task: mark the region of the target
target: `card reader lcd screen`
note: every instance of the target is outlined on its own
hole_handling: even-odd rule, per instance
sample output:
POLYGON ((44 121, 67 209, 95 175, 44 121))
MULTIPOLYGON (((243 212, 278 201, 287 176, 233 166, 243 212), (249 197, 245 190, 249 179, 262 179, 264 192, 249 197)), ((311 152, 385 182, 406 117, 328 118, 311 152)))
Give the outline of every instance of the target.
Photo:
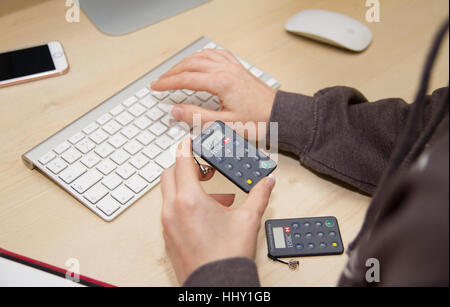
POLYGON ((273 228, 273 232, 274 238, 275 248, 286 248, 286 245, 284 235, 284 231, 282 227, 275 227, 273 228))

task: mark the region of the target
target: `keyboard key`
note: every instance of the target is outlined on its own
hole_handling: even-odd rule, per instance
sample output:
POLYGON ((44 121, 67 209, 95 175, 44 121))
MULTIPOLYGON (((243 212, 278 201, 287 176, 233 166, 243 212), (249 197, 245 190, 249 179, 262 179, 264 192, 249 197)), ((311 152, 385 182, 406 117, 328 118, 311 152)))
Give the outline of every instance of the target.
POLYGON ((206 92, 198 92, 194 95, 196 96, 201 100, 204 102, 208 100, 212 95, 210 93, 206 92))
POLYGON ((140 151, 143 147, 140 143, 134 140, 126 144, 123 149, 129 153, 129 154, 134 155, 140 151))
POLYGON ((117 149, 123 146, 128 140, 128 139, 121 134, 116 134, 108 139, 108 143, 115 147, 117 149))
POLYGON ((146 113, 146 108, 140 104, 136 104, 129 108, 128 111, 129 112, 136 117, 138 117, 144 113, 145 111, 146 113))
POLYGON ((160 103, 157 105, 163 112, 168 113, 169 113, 170 110, 173 106, 173 104, 168 102, 163 102, 165 103, 160 103))
POLYGON ((69 184, 86 172, 88 170, 80 163, 75 163, 67 168, 59 174, 59 177, 67 184, 69 184))
POLYGON ((148 117, 154 121, 156 121, 161 118, 164 114, 165 113, 156 107, 154 107, 146 113, 147 118, 148 117))
POLYGON ((160 154, 162 150, 157 146, 155 144, 151 144, 142 151, 143 155, 144 154, 151 159, 153 159, 158 155, 160 154))
POLYGON ((115 149, 110 145, 107 143, 106 143, 99 145, 95 150, 95 151, 98 155, 104 159, 108 157, 111 153, 113 153, 115 149))
POLYGON ((165 150, 166 149, 170 147, 173 143, 173 139, 172 139, 166 135, 163 135, 157 139, 155 143, 160 147, 165 150))
POLYGON ((168 114, 162 118, 161 121, 161 122, 170 127, 177 123, 177 122, 174 117, 170 114, 168 114))
POLYGON ((203 49, 215 49, 217 46, 218 45, 213 42, 209 42, 203 49))
POLYGON ((111 193, 111 196, 118 201, 123 205, 125 204, 134 197, 134 193, 128 188, 125 186, 123 185, 121 186, 111 193))
POLYGON ((182 92, 184 92, 187 96, 191 96, 194 92, 194 91, 186 89, 183 89, 182 92))
POLYGON ((102 211, 105 215, 110 216, 118 210, 120 209, 120 204, 114 199, 108 195, 101 200, 100 200, 96 206, 98 209, 102 211))
POLYGON ((119 167, 116 171, 117 174, 124 179, 127 179, 131 177, 136 171, 136 169, 129 164, 128 163, 124 165, 119 167))
POLYGON ((159 100, 162 100, 168 96, 170 94, 167 92, 163 92, 153 91, 152 93, 152 97, 153 96, 159 100))
POLYGON ((148 183, 138 175, 135 175, 127 181, 125 185, 132 190, 136 194, 140 192, 146 187, 147 187, 148 183))
POLYGON ((121 165, 130 158, 129 154, 127 154, 124 150, 120 149, 116 151, 111 155, 110 159, 116 163, 116 164, 121 165))
POLYGON ((129 125, 121 130, 121 133, 129 139, 131 139, 135 137, 136 135, 140 133, 140 130, 133 125, 129 125))
POLYGON ((130 114, 127 112, 123 112, 115 118, 122 126, 126 126, 127 125, 134 120, 134 117, 130 114))
POLYGON ((112 119, 112 116, 109 114, 107 113, 101 116, 101 117, 97 119, 97 123, 102 126, 103 125, 108 122, 108 121, 112 119))
POLYGON ((137 169, 140 169, 144 167, 150 160, 142 154, 139 154, 139 155, 132 157, 129 162, 137 169))
POLYGON ((91 123, 91 124, 84 128, 83 131, 84 133, 88 135, 92 133, 93 132, 98 129, 98 125, 95 123, 91 123))
POLYGON ((125 109, 122 105, 118 105, 110 111, 110 115, 111 114, 114 116, 116 116, 123 112, 125 109))
POLYGON ((198 98, 194 95, 190 97, 184 101, 183 100, 183 104, 187 104, 200 106, 203 102, 203 101, 198 98))
POLYGON ((49 152, 44 155, 38 160, 41 164, 45 165, 46 164, 55 158, 56 156, 53 152, 49 152))
POLYGON ((91 168, 98 164, 100 161, 101 160, 99 156, 93 152, 92 152, 88 154, 81 159, 80 162, 84 164, 86 167, 91 168))
POLYGON ((85 173, 74 182, 71 186, 74 190, 81 194, 85 192, 103 178, 102 174, 97 171, 97 170, 93 169, 85 173))
POLYGON ((145 107, 149 109, 153 107, 153 106, 157 104, 157 102, 149 96, 147 96, 141 100, 140 101, 141 104, 145 106, 145 107))
POLYGON ((139 118, 134 122, 134 126, 135 125, 142 130, 146 129, 147 128, 151 125, 152 121, 147 117, 145 116, 143 116, 139 118))
POLYGON ((86 154, 94 148, 95 148, 95 144, 93 142, 86 138, 76 144, 75 146, 78 150, 84 154, 86 154))
POLYGON ((85 135, 81 132, 78 133, 74 135, 70 138, 69 139, 68 141, 72 144, 74 145, 85 137, 85 135))
POLYGON ((176 92, 170 95, 170 99, 174 102, 178 104, 182 103, 188 97, 181 91, 176 91, 176 92))
POLYGON ((158 122, 154 124, 148 129, 154 134, 154 135, 159 136, 165 132, 166 130, 167 132, 168 127, 163 124, 159 122, 158 122))
POLYGON ((103 130, 105 130, 109 135, 113 135, 119 131, 122 127, 117 121, 113 120, 112 120, 103 126, 103 130))
POLYGON ((235 56, 238 60, 245 68, 246 69, 248 70, 253 66, 241 58, 237 56, 235 56))
POLYGON ((170 167, 174 164, 176 159, 175 155, 172 154, 170 150, 166 150, 161 154, 156 157, 154 161, 165 169, 169 168, 170 167))
POLYGON ((155 138, 155 136, 149 132, 148 131, 144 131, 138 135, 136 139, 137 140, 142 144, 145 146, 149 145, 155 138))
POLYGON ((209 100, 209 101, 201 105, 204 108, 209 110, 216 111, 220 109, 220 105, 213 101, 214 100, 209 100))
POLYGON ((145 87, 143 88, 136 93, 136 95, 138 98, 142 98, 149 94, 150 92, 151 91, 147 88, 145 87))
POLYGON ((270 87, 274 87, 278 82, 276 79, 272 78, 270 78, 270 79, 266 81, 266 84, 270 87))
POLYGON ((67 167, 67 165, 63 160, 59 158, 55 158, 47 164, 47 168, 54 174, 56 175, 58 174, 67 167))
POLYGON ((152 162, 149 163, 149 164, 142 169, 139 173, 140 176, 150 183, 157 179, 163 171, 163 169, 159 166, 152 162))
POLYGON ((117 168, 116 164, 112 161, 108 159, 107 160, 103 160, 96 168, 104 175, 108 175, 109 174, 117 168))
POLYGON ((170 130, 166 133, 175 140, 179 139, 180 138, 186 134, 186 131, 179 126, 178 125, 168 129, 170 130))
POLYGON ((93 204, 95 204, 109 193, 108 189, 105 188, 102 184, 98 183, 87 191, 83 196, 90 202, 93 204))
POLYGON ((138 101, 136 97, 134 96, 131 97, 125 100, 122 104, 127 108, 128 108, 138 101))
POLYGON ((104 132, 101 130, 97 130, 88 137, 98 145, 99 144, 100 144, 105 141, 108 137, 108 135, 104 132))
POLYGON ((102 184, 106 186, 109 190, 113 190, 119 186, 122 182, 122 178, 116 174, 114 173, 113 173, 109 175, 102 180, 102 184))
POLYGON ((252 67, 250 70, 250 72, 258 78, 261 78, 263 74, 263 72, 257 68, 256 67, 252 67))
POLYGON ((62 159, 64 159, 67 163, 71 164, 80 159, 82 155, 81 154, 79 151, 73 148, 71 148, 69 149, 61 155, 62 159))
POLYGON ((53 151, 60 155, 61 154, 65 151, 70 148, 70 144, 68 142, 64 142, 62 143, 53 149, 53 151))

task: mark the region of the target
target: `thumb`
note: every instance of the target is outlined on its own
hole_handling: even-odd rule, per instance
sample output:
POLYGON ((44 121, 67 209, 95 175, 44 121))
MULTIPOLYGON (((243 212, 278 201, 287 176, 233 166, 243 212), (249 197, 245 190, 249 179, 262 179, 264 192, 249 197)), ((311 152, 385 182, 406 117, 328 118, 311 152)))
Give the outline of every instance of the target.
MULTIPOLYGON (((185 122, 191 126, 193 126, 194 120, 194 115, 196 121, 201 120, 202 125, 208 122, 213 122, 218 120, 225 121, 231 121, 232 115, 230 112, 216 111, 209 110, 195 105, 189 105, 174 105, 171 111, 172 115, 176 120, 185 122)), ((197 125, 200 121, 198 123, 196 122, 197 125)))
POLYGON ((255 185, 251 190, 243 206, 248 208, 256 212, 261 218, 267 206, 272 191, 275 184, 275 176, 272 174, 266 177, 255 185))

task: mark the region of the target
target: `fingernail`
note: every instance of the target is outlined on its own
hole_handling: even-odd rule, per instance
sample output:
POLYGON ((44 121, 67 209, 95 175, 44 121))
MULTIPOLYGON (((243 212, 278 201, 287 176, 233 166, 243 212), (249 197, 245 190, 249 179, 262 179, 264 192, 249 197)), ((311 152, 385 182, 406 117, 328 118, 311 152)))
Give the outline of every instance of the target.
POLYGON ((265 183, 267 187, 267 188, 272 189, 274 186, 276 181, 275 176, 274 174, 270 174, 267 178, 265 183))
POLYGON ((181 119, 183 115, 184 110, 178 106, 171 106, 170 110, 169 108, 169 113, 172 114, 173 117, 177 119, 181 119))

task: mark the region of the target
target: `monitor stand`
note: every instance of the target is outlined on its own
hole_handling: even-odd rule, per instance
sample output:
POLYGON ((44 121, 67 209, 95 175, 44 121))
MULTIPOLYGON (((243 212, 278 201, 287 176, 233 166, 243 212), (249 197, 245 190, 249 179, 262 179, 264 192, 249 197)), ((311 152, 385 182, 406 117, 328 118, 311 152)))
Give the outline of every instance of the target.
POLYGON ((161 20, 202 4, 210 0, 79 0, 80 7, 97 27, 104 33, 112 35, 123 35, 157 22, 161 20))

